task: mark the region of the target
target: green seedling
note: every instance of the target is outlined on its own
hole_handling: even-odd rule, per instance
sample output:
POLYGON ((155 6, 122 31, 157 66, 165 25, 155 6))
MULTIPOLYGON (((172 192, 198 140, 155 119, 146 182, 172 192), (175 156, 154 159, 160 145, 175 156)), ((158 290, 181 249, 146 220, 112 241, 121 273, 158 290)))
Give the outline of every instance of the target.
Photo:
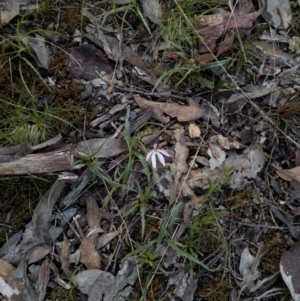
POLYGON ((207 199, 211 198, 213 194, 218 193, 222 193, 223 191, 220 186, 222 182, 229 182, 231 179, 230 175, 234 169, 234 167, 226 167, 225 163, 223 162, 221 166, 223 172, 223 176, 219 179, 213 179, 208 178, 208 186, 209 186, 208 190, 205 195, 205 199, 206 197, 207 199))
POLYGON ((147 266, 151 268, 154 268, 157 264, 157 260, 159 257, 158 252, 150 250, 146 250, 144 253, 140 254, 139 258, 138 259, 138 266, 141 270, 144 266, 147 266))

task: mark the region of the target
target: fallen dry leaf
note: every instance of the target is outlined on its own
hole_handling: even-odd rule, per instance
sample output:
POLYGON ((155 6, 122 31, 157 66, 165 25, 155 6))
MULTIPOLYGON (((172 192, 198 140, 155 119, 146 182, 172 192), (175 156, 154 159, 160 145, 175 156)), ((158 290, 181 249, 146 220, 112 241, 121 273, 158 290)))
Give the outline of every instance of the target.
POLYGON ((278 218, 281 221, 288 227, 289 231, 292 236, 293 237, 298 240, 300 237, 300 228, 293 225, 293 219, 290 214, 287 214, 287 213, 276 206, 272 205, 270 205, 270 208, 272 211, 278 218))
POLYGON ((70 244, 68 241, 66 236, 64 234, 64 239, 62 243, 62 246, 60 256, 60 260, 62 268, 62 269, 67 277, 71 277, 72 275, 72 271, 70 271, 69 266, 69 252, 70 244))
POLYGON ((88 196, 86 201, 87 205, 87 220, 89 227, 93 229, 95 228, 99 228, 100 226, 101 211, 96 201, 93 196, 88 196))
POLYGON ((121 139, 107 138, 95 138, 97 139, 92 139, 80 142, 78 144, 75 150, 78 156, 81 157, 85 155, 88 156, 92 154, 96 158, 107 158, 115 156, 120 154, 124 152, 128 149, 125 141, 121 139))
POLYGON ((96 244, 98 235, 97 234, 93 234, 88 237, 83 239, 80 245, 80 262, 82 262, 87 268, 88 269, 100 269, 101 267, 101 259, 100 254, 96 248, 96 244))
POLYGON ((208 156, 209 154, 210 160, 209 158, 210 169, 213 170, 217 167, 221 166, 224 161, 225 161, 226 155, 226 154, 217 143, 210 143, 209 146, 210 146, 207 151, 208 156))
POLYGON ((52 246, 42 245, 43 246, 38 246, 33 249, 29 256, 27 261, 28 265, 29 265, 40 260, 46 256, 48 254, 53 251, 53 247, 52 246))
POLYGON ((131 261, 130 258, 122 263, 121 268, 118 272, 116 276, 108 272, 103 271, 99 270, 88 270, 80 272, 73 277, 72 281, 78 288, 82 293, 88 295, 88 301, 100 301, 98 300, 110 301, 123 300, 127 298, 132 290, 137 278, 137 269, 135 260, 131 261))
POLYGON ((53 262, 50 262, 50 266, 52 270, 54 275, 54 279, 59 285, 68 290, 72 287, 62 279, 61 280, 60 274, 57 267, 56 266, 53 262))
POLYGON ((120 232, 118 229, 117 231, 113 231, 113 232, 106 233, 102 235, 98 238, 96 246, 97 246, 97 249, 99 249, 103 247, 110 242, 113 238, 117 236, 120 232))
POLYGON ((250 252, 248 247, 244 248, 244 249, 241 255, 239 267, 239 271, 242 278, 242 281, 238 284, 241 288, 239 294, 240 294, 246 289, 250 290, 251 291, 254 287, 260 275, 260 272, 258 267, 260 263, 260 260, 263 254, 262 253, 262 248, 261 245, 256 255, 256 257, 252 256, 250 252))
POLYGON ((99 30, 100 24, 98 24, 99 20, 90 13, 86 7, 82 12, 84 16, 85 16, 93 23, 93 27, 88 25, 86 28, 87 33, 83 36, 90 40, 94 43, 99 47, 105 50, 107 56, 111 59, 115 61, 124 60, 131 64, 131 65, 136 66, 145 72, 154 75, 152 71, 146 67, 140 55, 135 52, 129 47, 120 42, 117 38, 104 34, 99 30))
POLYGON ((0 259, 0 274, 1 276, 5 276, 9 274, 15 270, 15 268, 8 262, 2 259, 0 259))
POLYGON ((300 166, 298 166, 296 167, 288 170, 288 171, 292 178, 297 181, 300 182, 300 166))
POLYGON ((275 164, 273 164, 273 167, 275 167, 277 175, 281 177, 283 179, 290 182, 293 180, 294 180, 300 183, 300 166, 298 166, 294 168, 286 170, 284 170, 277 165, 275 164))
POLYGON ((9 275, 5 276, 0 276, 0 291, 1 295, 8 298, 8 299, 5 300, 18 301, 22 301, 24 300, 23 296, 22 287, 22 283, 21 279, 16 279, 9 275))
POLYGON ((232 114, 236 113, 241 110, 248 101, 247 99, 255 99, 261 97, 263 97, 272 93, 274 89, 274 87, 268 87, 258 86, 248 85, 243 88, 243 93, 235 93, 231 95, 227 102, 226 113, 228 114, 232 114))
POLYGON ((74 79, 79 79, 92 80, 96 78, 99 78, 99 74, 102 74, 104 71, 106 74, 110 74, 114 71, 112 65, 102 51, 98 49, 93 45, 88 44, 84 44, 79 46, 68 49, 68 53, 71 54, 67 56, 69 69, 71 74, 74 79))
POLYGON ((247 14, 233 14, 229 12, 226 14, 218 14, 204 15, 199 17, 195 22, 195 27, 198 31, 201 37, 201 41, 199 47, 199 52, 201 53, 214 52, 217 47, 217 42, 219 38, 225 34, 227 30, 234 28, 238 28, 249 29, 253 26, 253 21, 261 14, 262 10, 256 11, 258 12, 247 14))
MULTIPOLYGON (((230 150, 225 153, 227 157, 224 164, 228 167, 234 167, 234 171, 231 175, 231 180, 229 183, 230 189, 236 189, 240 190, 254 178, 256 177, 257 173, 261 171, 264 165, 265 160, 263 148, 258 144, 254 144, 249 148, 244 150, 242 154, 237 154, 235 150, 230 150)), ((210 178, 211 180, 220 179, 223 174, 221 168, 215 168, 213 171, 206 167, 196 170, 192 170, 188 178, 187 184, 192 188, 200 187, 204 189, 208 189, 207 179, 210 178)))
POLYGON ((112 286, 115 281, 115 276, 108 272, 103 271, 99 270, 86 270, 80 272, 73 277, 72 281, 74 285, 76 285, 81 292, 89 296, 89 300, 103 300, 103 295, 107 293, 107 290, 112 286), (96 287, 97 291, 97 299, 92 296, 95 292, 94 293, 96 287))
POLYGON ((238 149, 240 148, 240 144, 236 141, 230 142, 227 137, 221 136, 223 135, 218 135, 217 138, 217 140, 219 144, 222 149, 228 150, 233 148, 238 149))
POLYGON ((203 110, 197 107, 193 106, 183 106, 173 103, 168 103, 149 101, 143 98, 138 95, 134 95, 134 98, 140 108, 145 110, 149 109, 153 109, 153 118, 165 123, 169 122, 170 120, 169 118, 164 116, 163 114, 166 114, 172 117, 177 117, 178 121, 183 122, 189 121, 193 121, 200 118, 203 114, 203 110))
POLYGON ((194 123, 190 123, 192 124, 189 124, 189 134, 190 138, 196 138, 200 137, 201 133, 201 132, 200 128, 194 123))
POLYGON ((234 166, 234 171, 231 175, 230 187, 233 189, 241 189, 248 183, 258 175, 256 174, 263 169, 265 161, 265 155, 262 146, 258 144, 253 144, 252 146, 244 150, 242 154, 238 154, 233 150, 227 153, 228 157, 225 162, 226 166, 234 166))
POLYGON ((189 298, 184 298, 182 299, 184 293, 187 289, 189 287, 188 283, 190 282, 189 274, 187 270, 186 269, 182 269, 180 272, 176 273, 172 273, 169 277, 168 281, 167 286, 172 286, 174 293, 177 298, 173 298, 173 300, 193 300, 189 298))
POLYGON ((162 10, 160 4, 161 3, 157 0, 142 0, 142 5, 144 13, 144 15, 150 19, 153 23, 160 24, 162 20, 162 10))
MULTIPOLYGON (((294 58, 294 56, 279 48, 275 47, 273 43, 268 42, 264 41, 254 41, 253 44, 256 48, 263 52, 263 54, 267 56, 277 60, 281 62, 282 65, 282 61, 288 66, 292 67, 296 65, 297 67, 298 63, 294 58)), ((259 89, 259 86, 257 86, 257 89, 259 89)))
POLYGON ((15 268, 9 263, 2 259, 0 259, 0 294, 3 296, 9 298, 6 300, 15 301, 23 301, 24 299, 24 285, 23 287, 24 282, 22 279, 18 279, 15 275, 15 268))
POLYGON ((37 63, 38 65, 47 70, 49 70, 50 60, 48 52, 46 46, 45 42, 45 38, 36 34, 35 33, 35 37, 27 36, 22 37, 22 41, 24 44, 27 50, 37 63))
MULTIPOLYGON (((100 269, 101 265, 101 257, 99 252, 96 247, 98 235, 98 233, 88 233, 86 237, 82 241, 80 247, 80 261, 89 269, 100 269)), ((88 196, 87 201, 87 222, 91 230, 100 228, 100 222, 101 212, 98 206, 96 200, 92 196, 88 196)))
MULTIPOLYGON (((49 232, 51 228, 49 230, 49 221, 51 217, 54 206, 58 198, 61 194, 66 184, 63 182, 59 182, 57 181, 51 186, 35 208, 32 219, 33 235, 38 243, 43 243, 46 237, 49 238, 51 237, 49 232)), ((56 239, 54 236, 52 239, 56 239)))
POLYGON ((259 0, 259 6, 264 9, 262 15, 266 21, 276 28, 279 29, 286 29, 290 26, 292 19, 292 12, 290 2, 289 0, 259 0))
MULTIPOLYGON (((187 162, 189 155, 189 149, 185 144, 185 131, 183 127, 174 130, 174 135, 176 142, 176 143, 174 147, 175 154, 173 159, 173 163, 170 165, 171 169, 171 170, 175 170, 176 172, 174 176, 174 180, 171 186, 170 191, 169 202, 169 206, 170 206, 175 202, 182 185, 186 184, 182 182, 185 180, 183 176, 187 173, 189 167, 188 166, 187 162)), ((185 195, 183 192, 181 194, 185 195)))
POLYGON ((300 243, 299 241, 293 245, 289 251, 285 251, 282 256, 280 260, 280 269, 281 275, 289 290, 294 301, 300 301, 300 281, 299 283, 300 267, 299 261, 300 253, 300 243))
POLYGON ((49 281, 50 275, 50 263, 48 258, 45 258, 45 259, 41 265, 39 271, 38 279, 35 286, 35 289, 38 301, 43 301, 45 297, 49 281))

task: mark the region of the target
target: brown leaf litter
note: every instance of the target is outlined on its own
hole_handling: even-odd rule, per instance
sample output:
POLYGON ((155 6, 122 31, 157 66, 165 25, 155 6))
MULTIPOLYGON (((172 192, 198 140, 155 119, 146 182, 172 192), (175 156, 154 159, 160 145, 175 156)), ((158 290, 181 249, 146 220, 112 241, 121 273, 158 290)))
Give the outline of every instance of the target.
MULTIPOLYGON (((83 90, 80 106, 92 111, 96 118, 84 130, 85 137, 76 145, 66 145, 51 143, 33 146, 23 144, 0 150, 3 155, 1 165, 7 174, 23 174, 56 173, 58 179, 41 199, 24 231, 11 236, 0 250, 0 267, 1 293, 13 300, 44 300, 51 281, 69 290, 71 281, 91 301, 102 299, 114 301, 125 297, 130 298, 138 285, 137 280, 152 276, 147 293, 149 298, 180 298, 186 301, 198 298, 197 294, 210 293, 221 283, 226 288, 218 287, 213 298, 220 300, 225 296, 234 300, 261 299, 281 290, 272 286, 278 275, 278 266, 274 263, 285 247, 289 247, 300 237, 297 222, 300 183, 298 161, 277 159, 284 149, 279 127, 266 123, 265 106, 284 117, 296 114, 290 103, 299 92, 299 75, 297 58, 269 42, 255 41, 248 51, 256 54, 247 61, 247 67, 233 79, 227 80, 229 74, 215 67, 208 71, 213 81, 221 79, 225 83, 219 91, 206 91, 201 87, 176 95, 168 85, 160 84, 154 92, 133 87, 141 82, 155 86, 158 72, 144 61, 139 54, 117 29, 112 29, 105 25, 85 8, 84 15, 91 22, 80 35, 103 50, 87 44, 69 49, 69 71, 78 81, 92 79, 83 90), (166 165, 152 168, 141 159, 156 142, 174 156, 166 165), (126 134, 136 139, 131 151, 134 155, 128 170, 126 134), (152 251, 154 255, 153 265, 164 268, 163 274, 143 262, 152 251), (141 190, 156 181, 151 190, 152 195, 143 204, 141 190), (203 195, 215 182, 219 190, 207 201, 203 195), (97 175, 81 164, 86 159, 96 162, 97 175), (123 86, 122 74, 132 75, 131 88, 123 86), (146 238, 140 237, 141 216, 146 220, 146 238), (129 132, 124 129, 124 117, 130 108, 129 132), (229 179, 222 181, 226 167, 233 167, 229 179), (126 180, 113 187, 112 183, 124 175, 126 180), (232 281, 222 277, 218 265, 223 268, 225 277, 230 274, 232 281), (163 124, 160 129, 151 121, 151 117, 163 124), (158 235, 163 226, 167 234, 162 238, 158 235), (60 202, 68 207, 60 210, 56 205, 60 202), (80 158, 79 164, 75 165, 73 156, 80 158), (83 103, 92 99, 92 108, 83 103), (117 62, 119 67, 112 66, 112 61, 117 62), (161 296, 152 297, 157 290, 161 296), (57 175, 57 171, 70 172, 57 175), (170 220, 164 218, 170 212, 170 220), (190 251, 189 257, 183 254, 190 251)), ((214 60, 231 47, 237 34, 241 38, 245 29, 254 29, 260 14, 276 28, 288 28, 291 23, 291 11, 286 1, 272 6, 277 1, 258 1, 266 8, 250 14, 249 1, 243 1, 243 5, 230 7, 230 11, 220 10, 197 18, 195 25, 201 38, 198 54, 187 61, 199 64, 214 60)), ((300 299, 297 281, 299 250, 296 242, 291 249, 284 253, 280 261, 281 274, 295 300, 300 299)), ((44 37, 33 36, 23 40, 28 52, 37 64, 48 70, 49 60, 44 37)), ((143 2, 144 16, 150 20, 149 32, 164 21, 163 2, 154 1, 150 3, 143 2)), ((292 142, 286 155, 295 154, 296 134, 292 131, 284 138, 292 142)), ((296 40, 289 41, 291 50, 297 52, 296 40)), ((170 52, 181 64, 185 63, 178 54, 170 52)), ((153 56, 158 60, 160 50, 157 46, 153 56)), ((117 0, 114 5, 131 3, 117 0)))

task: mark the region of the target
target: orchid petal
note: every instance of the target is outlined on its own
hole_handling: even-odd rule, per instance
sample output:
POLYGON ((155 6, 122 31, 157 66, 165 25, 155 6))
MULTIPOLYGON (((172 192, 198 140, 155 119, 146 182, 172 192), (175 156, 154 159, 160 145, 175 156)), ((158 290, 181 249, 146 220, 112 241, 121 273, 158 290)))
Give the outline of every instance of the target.
POLYGON ((151 161, 152 161, 152 165, 155 170, 156 167, 156 156, 155 152, 152 152, 151 161))
POLYGON ((148 152, 148 153, 146 157, 146 161, 148 161, 153 153, 153 151, 152 151, 148 152))
POLYGON ((158 152, 164 155, 164 156, 171 157, 171 155, 166 151, 162 149, 160 149, 156 152, 158 152))
POLYGON ((164 166, 166 165, 165 162, 165 160, 163 156, 160 152, 156 152, 158 153, 156 154, 161 164, 164 166))

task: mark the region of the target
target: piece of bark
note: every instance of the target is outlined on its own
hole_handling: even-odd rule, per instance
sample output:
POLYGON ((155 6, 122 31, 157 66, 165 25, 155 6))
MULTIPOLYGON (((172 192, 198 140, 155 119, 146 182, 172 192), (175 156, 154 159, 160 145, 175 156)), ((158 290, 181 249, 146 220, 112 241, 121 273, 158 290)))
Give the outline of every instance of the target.
POLYGON ((73 169, 73 155, 69 146, 64 148, 47 153, 31 154, 11 162, 0 163, 0 175, 16 175, 33 174, 37 174, 53 172, 71 170, 73 169))
POLYGON ((28 154, 32 153, 33 150, 32 149, 27 142, 23 143, 22 143, 16 146, 5 148, 0 148, 0 163, 9 162, 11 162, 17 160, 22 157, 26 156, 28 154))
POLYGON ((59 134, 54 137, 44 142, 37 145, 31 147, 34 152, 35 152, 39 150, 40 151, 41 149, 56 148, 62 144, 62 136, 63 135, 59 134))

